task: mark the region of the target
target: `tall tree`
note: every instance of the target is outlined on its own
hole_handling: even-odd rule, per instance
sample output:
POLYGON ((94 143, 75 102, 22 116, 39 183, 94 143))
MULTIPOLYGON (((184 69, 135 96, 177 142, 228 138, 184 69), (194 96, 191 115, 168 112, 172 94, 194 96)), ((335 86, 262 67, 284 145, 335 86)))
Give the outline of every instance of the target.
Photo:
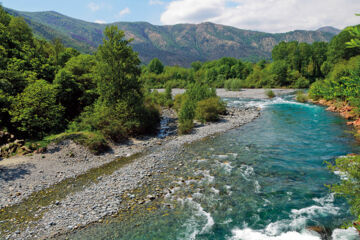
POLYGON ((158 58, 155 58, 150 61, 152 62, 150 62, 148 67, 150 72, 154 73, 159 74, 163 73, 164 69, 164 65, 162 63, 158 58))
POLYGON ((110 105, 115 103, 120 100, 131 101, 136 105, 142 97, 141 89, 141 85, 138 79, 140 75, 141 71, 139 66, 140 62, 137 53, 133 51, 132 47, 129 45, 132 40, 128 40, 124 39, 125 35, 124 32, 119 30, 117 26, 110 26, 105 29, 105 38, 102 45, 99 46, 97 54, 98 64, 97 63, 98 81, 98 87, 101 101, 110 105))

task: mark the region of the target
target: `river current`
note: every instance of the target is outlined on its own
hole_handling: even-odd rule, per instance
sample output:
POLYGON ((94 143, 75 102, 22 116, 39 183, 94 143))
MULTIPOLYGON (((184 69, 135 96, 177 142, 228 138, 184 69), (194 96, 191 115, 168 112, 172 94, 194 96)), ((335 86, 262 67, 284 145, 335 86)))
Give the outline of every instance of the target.
POLYGON ((326 162, 333 162, 337 157, 352 153, 359 153, 360 149, 342 118, 317 105, 296 103, 290 95, 269 100, 227 99, 228 105, 240 108, 254 106, 261 108, 261 116, 251 123, 223 134, 186 146, 186 151, 178 156, 178 161, 173 162, 174 166, 164 177, 161 187, 170 189, 162 199, 146 203, 141 211, 130 213, 125 217, 111 219, 101 224, 94 225, 67 236, 72 239, 77 239, 180 240, 196 239, 231 240, 319 239, 350 240, 359 238, 354 229, 345 230, 339 229, 343 224, 354 219, 345 200, 334 196, 325 185, 339 182, 341 177, 327 170, 326 162), (318 228, 324 232, 323 237, 307 229, 318 228))

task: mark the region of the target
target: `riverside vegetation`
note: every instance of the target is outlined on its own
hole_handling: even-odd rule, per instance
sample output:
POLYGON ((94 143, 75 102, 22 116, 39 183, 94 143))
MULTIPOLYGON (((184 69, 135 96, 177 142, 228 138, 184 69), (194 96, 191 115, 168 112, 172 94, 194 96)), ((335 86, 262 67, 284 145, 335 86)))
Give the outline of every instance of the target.
MULTIPOLYGON (((108 142, 120 142, 131 136, 154 132, 159 122, 159 106, 176 108, 179 118, 179 133, 190 133, 195 119, 203 123, 216 120, 226 112, 225 104, 216 96, 215 87, 224 87, 230 90, 239 90, 244 87, 257 88, 283 87, 298 88, 310 88, 309 97, 315 100, 321 99, 344 102, 350 106, 354 118, 358 118, 360 114, 360 26, 346 28, 328 43, 316 42, 312 44, 293 42, 282 42, 272 50, 272 62, 263 60, 256 63, 246 62, 233 58, 224 58, 203 63, 199 62, 192 63, 190 68, 164 66, 158 59, 152 60, 148 66, 142 66, 138 56, 129 45, 132 40, 124 40, 125 34, 113 25, 105 29, 105 38, 94 55, 82 54, 73 48, 65 48, 58 39, 48 42, 34 37, 29 27, 22 18, 9 16, 0 6, 0 122, 2 130, 13 133, 16 137, 36 141, 43 139, 45 142, 69 138, 86 145, 96 153, 100 153, 108 148, 108 142), (187 88, 187 92, 172 99, 171 87, 187 88), (149 89, 167 87, 164 94, 149 89)), ((355 190, 359 188, 358 180, 359 172, 356 167, 360 161, 358 156, 337 159, 335 166, 330 164, 330 169, 342 171, 348 177, 339 184, 331 187, 333 191, 348 198, 354 214, 360 216, 360 196, 355 190)), ((299 93, 298 98, 305 101, 303 96, 299 93)))

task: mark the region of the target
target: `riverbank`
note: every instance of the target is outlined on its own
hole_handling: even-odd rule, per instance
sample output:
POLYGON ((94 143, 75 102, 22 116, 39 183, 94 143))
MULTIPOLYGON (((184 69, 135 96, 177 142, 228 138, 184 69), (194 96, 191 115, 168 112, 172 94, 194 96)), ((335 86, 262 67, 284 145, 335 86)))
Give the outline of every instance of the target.
POLYGON ((318 104, 323 106, 327 106, 327 110, 329 111, 338 113, 349 122, 346 124, 354 127, 356 131, 356 135, 360 137, 360 120, 354 112, 355 108, 350 106, 348 103, 344 102, 340 102, 331 100, 327 100, 321 99, 322 100, 314 101, 310 101, 313 103, 318 104))
MULTIPOLYGON (((2 172, 5 177, 1 178, 2 182, 1 201, 2 206, 11 205, 22 202, 26 197, 35 192, 61 182, 68 178, 76 177, 87 172, 89 169, 99 167, 122 156, 127 156, 137 153, 148 151, 111 174, 98 177, 98 181, 66 196, 62 199, 56 199, 46 206, 41 207, 41 214, 37 214, 36 221, 24 222, 18 226, 21 228, 6 236, 11 239, 46 238, 56 234, 74 229, 100 220, 106 216, 112 215, 118 211, 123 202, 122 195, 125 191, 139 187, 151 181, 151 175, 166 168, 166 162, 176 157, 183 149, 184 144, 193 142, 214 134, 220 133, 247 123, 259 116, 259 110, 252 108, 240 110, 230 110, 230 114, 223 117, 220 122, 207 125, 198 125, 191 135, 179 136, 170 136, 164 139, 153 137, 146 139, 134 139, 127 145, 113 147, 113 151, 101 156, 93 156, 85 149, 70 142, 64 142, 61 146, 56 145, 50 146, 48 153, 25 158, 9 159, 2 163, 2 172)), ((9 220, 3 220, 2 224, 6 224, 9 220)), ((5 212, 8 208, 2 208, 5 212)))
MULTIPOLYGON (((237 98, 258 99, 267 99, 268 97, 266 94, 267 89, 242 89, 239 91, 229 91, 225 89, 219 88, 215 90, 217 95, 218 96, 222 98, 237 98)), ((283 95, 295 92, 297 90, 295 89, 271 89, 277 97, 278 96, 283 95)), ((176 89, 178 88, 172 89, 172 95, 183 94, 185 91, 185 89, 176 89)), ((164 92, 166 90, 162 89, 156 89, 160 92, 164 92)))

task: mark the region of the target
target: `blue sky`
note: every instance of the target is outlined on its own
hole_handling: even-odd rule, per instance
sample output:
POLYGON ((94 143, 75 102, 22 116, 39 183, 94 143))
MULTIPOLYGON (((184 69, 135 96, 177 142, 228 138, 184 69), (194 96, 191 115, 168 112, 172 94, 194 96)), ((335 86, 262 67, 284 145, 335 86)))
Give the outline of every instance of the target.
POLYGON ((161 24, 160 19, 160 15, 165 9, 165 1, 132 0, 103 0, 99 1, 75 0, 0 0, 2 2, 3 6, 22 11, 42 11, 53 10, 72 17, 92 22, 99 21, 103 21, 107 23, 118 21, 145 21, 157 24, 161 24))
POLYGON ((192 23, 211 22, 233 26, 238 28, 263 31, 268 32, 284 32, 298 29, 309 30, 314 30, 320 27, 327 26, 333 26, 341 29, 347 26, 360 23, 360 17, 355 17, 354 13, 360 13, 360 0, 0 0, 4 6, 18 10, 27 11, 42 11, 53 10, 72 17, 92 22, 106 23, 110 23, 118 21, 146 21, 158 25, 165 25, 181 23, 192 23))

